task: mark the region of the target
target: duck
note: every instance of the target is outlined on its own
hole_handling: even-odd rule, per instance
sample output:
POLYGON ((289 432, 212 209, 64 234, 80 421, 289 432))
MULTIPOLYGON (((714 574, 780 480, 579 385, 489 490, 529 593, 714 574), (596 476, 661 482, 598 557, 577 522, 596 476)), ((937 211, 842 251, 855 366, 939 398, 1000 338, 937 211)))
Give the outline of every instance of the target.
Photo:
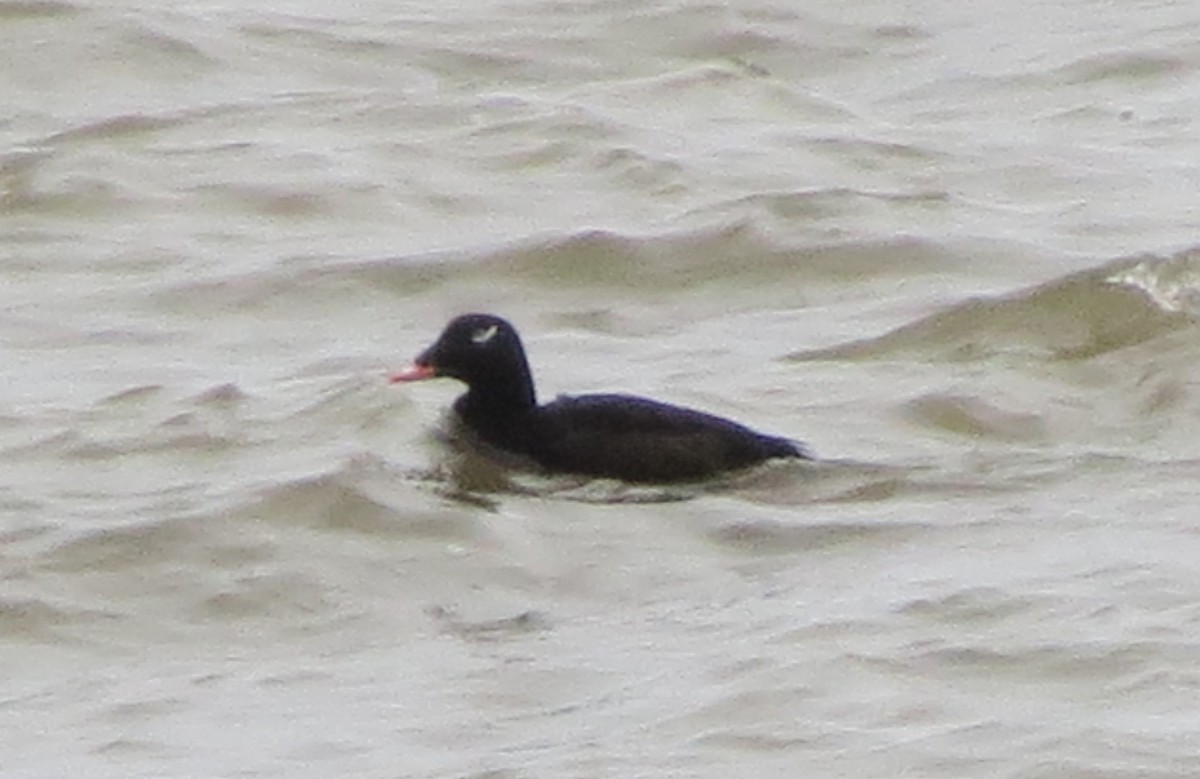
POLYGON ((466 385, 466 391, 453 402, 454 417, 472 436, 498 451, 529 460, 544 472, 613 479, 635 483, 666 483, 702 480, 778 458, 813 459, 806 445, 794 439, 761 433, 732 420, 700 411, 629 394, 591 394, 563 396, 539 406, 533 377, 521 338, 512 324, 493 314, 471 313, 453 318, 434 342, 417 356, 411 367, 388 377, 393 384, 444 378, 454 379, 466 385))

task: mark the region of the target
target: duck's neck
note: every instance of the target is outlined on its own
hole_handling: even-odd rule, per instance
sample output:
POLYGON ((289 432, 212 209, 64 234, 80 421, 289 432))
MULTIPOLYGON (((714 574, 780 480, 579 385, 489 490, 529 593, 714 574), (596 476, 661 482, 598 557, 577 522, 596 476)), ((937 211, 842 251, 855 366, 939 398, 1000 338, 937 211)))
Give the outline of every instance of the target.
POLYGON ((470 388, 455 404, 456 408, 461 414, 474 418, 485 414, 498 418, 524 415, 536 409, 536 400, 532 388, 527 392, 484 390, 477 388, 470 388))
POLYGON ((509 419, 518 418, 531 413, 537 406, 536 394, 530 370, 523 357, 507 374, 490 376, 488 381, 476 381, 468 386, 468 392, 456 402, 455 409, 470 422, 490 421, 496 423, 509 419))
POLYGON ((483 391, 473 386, 467 393, 459 397, 453 407, 461 423, 482 441, 498 448, 518 452, 525 451, 531 429, 536 426, 535 418, 536 404, 533 391, 519 392, 511 390, 505 392, 483 391))

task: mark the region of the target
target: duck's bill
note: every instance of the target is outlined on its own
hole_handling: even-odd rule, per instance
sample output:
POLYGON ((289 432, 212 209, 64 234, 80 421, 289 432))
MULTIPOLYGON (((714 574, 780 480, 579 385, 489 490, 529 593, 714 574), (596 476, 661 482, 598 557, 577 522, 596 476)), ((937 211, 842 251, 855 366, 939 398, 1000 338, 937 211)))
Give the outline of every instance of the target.
POLYGON ((415 364, 406 370, 392 374, 389 378, 389 383, 399 383, 420 381, 430 379, 436 377, 436 370, 430 365, 415 364))

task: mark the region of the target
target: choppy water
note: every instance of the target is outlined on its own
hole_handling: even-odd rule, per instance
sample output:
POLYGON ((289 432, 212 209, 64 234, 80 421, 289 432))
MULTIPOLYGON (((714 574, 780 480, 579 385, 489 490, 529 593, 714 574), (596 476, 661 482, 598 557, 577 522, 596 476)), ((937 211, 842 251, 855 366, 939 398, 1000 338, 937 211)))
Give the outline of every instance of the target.
POLYGON ((1200 8, 1184 3, 983 3, 577 2, 363 3, 73 2, 0 2, 0 355, 0 769, 4 776, 576 777, 653 776, 1192 777, 1197 766, 1200 615, 1199 360, 1200 8), (694 405, 809 442, 821 462, 777 465, 702 486, 653 488, 506 473, 451 455, 435 433, 455 386, 388 387, 382 378, 430 342, 450 315, 474 308, 508 315, 524 332, 542 392, 624 390, 694 405))

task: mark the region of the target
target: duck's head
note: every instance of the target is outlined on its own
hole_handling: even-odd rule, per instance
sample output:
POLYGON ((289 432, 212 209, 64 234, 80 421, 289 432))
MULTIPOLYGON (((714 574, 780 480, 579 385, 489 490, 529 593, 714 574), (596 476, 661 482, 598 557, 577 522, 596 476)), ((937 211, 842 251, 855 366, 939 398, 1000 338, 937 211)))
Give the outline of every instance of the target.
POLYGON ((510 323, 499 317, 487 314, 465 314, 452 320, 433 344, 419 355, 410 369, 392 375, 389 380, 394 383, 418 381, 441 377, 453 378, 465 383, 473 394, 511 398, 533 405, 535 401, 531 374, 519 335, 510 323))

